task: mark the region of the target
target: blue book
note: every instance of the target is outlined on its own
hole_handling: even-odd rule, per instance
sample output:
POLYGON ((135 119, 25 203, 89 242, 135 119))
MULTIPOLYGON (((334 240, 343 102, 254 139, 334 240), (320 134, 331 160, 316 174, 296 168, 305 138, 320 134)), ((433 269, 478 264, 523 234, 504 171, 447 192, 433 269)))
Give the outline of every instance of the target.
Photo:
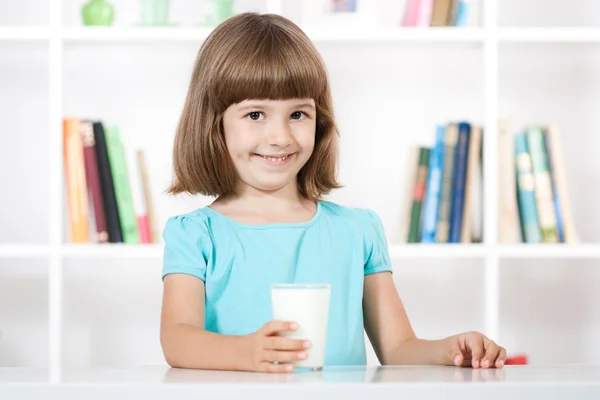
POLYGON ((470 7, 469 0, 459 0, 458 3, 454 22, 454 26, 461 27, 467 26, 469 19, 469 9, 470 7))
POLYGON ((436 139, 435 144, 430 153, 425 201, 423 212, 422 231, 421 242, 428 243, 436 243, 435 238, 442 182, 442 177, 444 161, 445 136, 446 130, 445 126, 439 125, 436 130, 436 139))
POLYGON ((524 243, 538 243, 542 242, 542 237, 537 212, 537 205, 535 195, 535 184, 532 170, 531 159, 528 149, 527 137, 524 133, 518 133, 515 137, 516 174, 517 194, 519 213, 521 222, 521 229, 524 243))
POLYGON ((464 198, 468 160, 468 151, 471 127, 469 123, 462 122, 458 124, 459 135, 455 152, 454 167, 452 190, 453 196, 450 217, 450 233, 448 242, 453 243, 457 243, 461 242, 464 198))

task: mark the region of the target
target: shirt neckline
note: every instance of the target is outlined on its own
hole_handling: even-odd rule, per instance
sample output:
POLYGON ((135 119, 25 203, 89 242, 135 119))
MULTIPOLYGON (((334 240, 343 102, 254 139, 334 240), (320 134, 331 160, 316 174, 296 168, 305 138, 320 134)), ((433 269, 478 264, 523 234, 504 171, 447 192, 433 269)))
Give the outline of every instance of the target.
POLYGON ((265 229, 288 228, 303 228, 308 227, 314 224, 319 218, 322 212, 322 204, 319 200, 316 203, 316 209, 315 213, 311 219, 305 222, 293 223, 281 223, 259 224, 256 225, 252 224, 247 224, 236 221, 214 210, 207 205, 204 208, 205 211, 211 214, 219 217, 238 227, 246 229, 253 229, 258 230, 265 229))

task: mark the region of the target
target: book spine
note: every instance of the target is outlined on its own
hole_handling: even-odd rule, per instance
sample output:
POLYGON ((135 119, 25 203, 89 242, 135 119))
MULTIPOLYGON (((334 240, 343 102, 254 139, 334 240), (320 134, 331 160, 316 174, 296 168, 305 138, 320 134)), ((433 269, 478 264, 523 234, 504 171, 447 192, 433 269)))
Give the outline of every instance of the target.
POLYGON ((63 121, 63 154, 66 179, 65 178, 68 209, 68 215, 72 243, 89 243, 89 217, 87 187, 85 167, 83 151, 83 146, 79 130, 80 121, 75 118, 65 118, 63 121))
POLYGON ((563 230, 565 243, 577 243, 581 241, 575 228, 566 176, 564 161, 561 144, 559 127, 554 124, 550 124, 547 129, 547 134, 550 140, 551 146, 551 153, 549 157, 552 158, 554 180, 555 180, 558 193, 560 200, 563 230))
POLYGON ((556 227, 558 239, 559 242, 563 243, 565 242, 564 235, 563 222, 562 211, 562 207, 558 191, 556 179, 555 174, 555 168, 553 164, 552 150, 550 139, 547 130, 544 129, 543 131, 545 151, 548 156, 547 158, 548 162, 548 169, 551 180, 551 185, 555 208, 556 227))
POLYGON ((458 128, 457 124, 452 123, 447 126, 445 141, 443 174, 441 194, 438 214, 438 218, 436 230, 436 242, 440 243, 444 243, 448 242, 450 225, 450 216, 452 201, 452 181, 454 165, 455 151, 458 138, 458 128))
POLYGON ((519 212, 520 216, 523 241, 527 243, 538 243, 542 241, 541 233, 538 219, 535 195, 535 185, 532 171, 531 158, 528 149, 527 139, 525 133, 519 133, 514 137, 516 162, 516 180, 519 212))
POLYGON ((464 195, 466 178, 466 173, 468 157, 468 151, 471 126, 467 123, 463 122, 458 125, 459 134, 456 148, 454 164, 452 202, 450 217, 450 226, 449 243, 457 243, 461 241, 462 220, 463 216, 464 195))
POLYGON ((121 140, 119 131, 117 127, 113 126, 105 130, 110 164, 115 189, 115 193, 118 207, 120 223, 124 242, 131 244, 137 244, 140 242, 137 222, 133 205, 124 151, 121 140))
POLYGON ((148 228, 148 219, 147 208, 142 187, 143 186, 141 174, 137 160, 136 153, 130 152, 126 158, 127 167, 129 174, 129 180, 131 188, 132 198, 137 224, 138 230, 140 237, 140 243, 146 244, 150 242, 150 236, 148 228))
POLYGON ((136 157, 138 166, 142 183, 144 201, 146 205, 149 242, 153 243, 157 243, 160 235, 157 231, 156 217, 155 217, 149 176, 145 158, 145 154, 143 150, 137 150, 136 157))
POLYGON ((420 241, 421 231, 420 229, 421 225, 421 211, 424 198, 426 181, 427 181, 427 172, 429 160, 430 149, 423 147, 421 147, 419 151, 419 160, 417 174, 413 194, 413 200, 411 208, 411 214, 409 235, 408 242, 411 243, 416 243, 420 241))
POLYGON ((100 183, 105 211, 106 224, 108 233, 108 240, 112 243, 119 243, 123 242, 118 210, 114 188, 113 179, 111 170, 103 124, 100 122, 93 122, 94 137, 96 144, 96 154, 100 179, 100 183))
POLYGON ((83 146, 86 177, 88 187, 88 191, 91 197, 94 212, 96 232, 97 234, 96 241, 99 243, 104 243, 108 241, 108 232, 106 227, 106 223, 104 207, 96 154, 93 126, 91 121, 82 121, 80 125, 80 132, 83 146))
POLYGON ((456 12, 454 23, 455 26, 460 27, 467 26, 469 22, 470 4, 470 0, 459 0, 457 7, 456 12))
POLYGON ((510 125, 508 120, 500 120, 498 123, 498 163, 499 179, 498 202, 498 238, 500 243, 506 244, 519 242, 521 233, 517 203, 517 189, 515 167, 515 149, 514 130, 510 125))
POLYGON ((432 16, 430 26, 434 27, 441 26, 447 26, 449 14, 451 9, 452 4, 452 0, 435 0, 433 7, 432 16))
POLYGON ((531 127, 527 133, 527 137, 533 172, 535 185, 535 194, 537 205, 539 221, 542 233, 542 242, 553 243, 558 241, 556 229, 556 216, 553 197, 551 180, 549 172, 547 152, 545 150, 543 133, 541 129, 537 127, 531 127))
POLYGON ((435 144, 430 154, 428 172, 427 184, 423 214, 422 230, 421 241, 427 243, 434 243, 437 222, 441 188, 442 184, 442 180, 444 157, 444 143, 446 131, 445 126, 438 126, 436 130, 436 139, 435 144))
POLYGON ((474 201, 475 181, 479 167, 479 163, 481 154, 481 141, 482 131, 481 127, 473 125, 471 129, 468 152, 467 172, 466 183, 465 187, 461 237, 460 241, 463 243, 468 243, 472 242, 471 224, 472 210, 474 201))

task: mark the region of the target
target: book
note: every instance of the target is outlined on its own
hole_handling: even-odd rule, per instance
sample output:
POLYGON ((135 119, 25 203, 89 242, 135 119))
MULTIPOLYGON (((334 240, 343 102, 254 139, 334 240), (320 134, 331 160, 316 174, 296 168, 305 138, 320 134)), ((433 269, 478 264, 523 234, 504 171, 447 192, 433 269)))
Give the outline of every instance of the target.
POLYGON ((535 195, 535 185, 530 154, 528 150, 528 143, 525 133, 517 133, 514 138, 515 144, 516 181, 517 189, 518 207, 523 241, 527 243, 541 243, 542 237, 538 217, 537 207, 535 195))
POLYGON ((145 152, 140 149, 136 153, 137 161, 142 183, 144 201, 146 205, 148 230, 149 238, 151 243, 157 243, 160 237, 157 228, 156 219, 154 211, 154 207, 152 198, 150 182, 148 171, 146 163, 145 152))
POLYGON ((574 224, 567 181, 561 142, 560 137, 560 130, 556 124, 550 124, 545 128, 546 141, 548 148, 548 157, 552 165, 552 169, 551 173, 555 198, 559 199, 559 207, 562 223, 564 242, 569 244, 576 243, 580 241, 574 224))
POLYGON ((444 26, 448 26, 448 22, 450 13, 452 6, 452 0, 435 0, 433 7, 431 21, 430 26, 435 27, 444 26))
POLYGON ((402 207, 402 223, 399 238, 400 242, 404 243, 408 242, 410 227, 412 202, 413 200, 413 193, 417 175, 419 156, 420 148, 417 146, 412 147, 406 160, 406 164, 405 168, 406 172, 406 178, 404 188, 404 193, 406 193, 402 207))
POLYGON ((120 224, 124 243, 135 244, 140 243, 139 233, 133 203, 127 169, 126 159, 121 140, 120 133, 117 126, 113 126, 105 128, 105 134, 108 152, 110 167, 113 179, 120 224))
POLYGON ((65 173, 66 193, 68 209, 68 217, 70 229, 71 242, 76 243, 90 243, 89 230, 89 219, 87 185, 82 138, 80 134, 80 120, 77 118, 63 118, 63 153, 65 173))
POLYGON ((426 181, 427 181, 427 173, 430 153, 430 149, 426 147, 420 147, 419 152, 419 159, 417 173, 413 193, 413 199, 411 209, 410 222, 410 226, 408 240, 409 243, 415 243, 420 242, 421 230, 421 211, 424 198, 426 181))
POLYGON ((450 123, 447 127, 445 141, 443 174, 442 179, 442 184, 438 214, 438 220, 436 230, 436 242, 441 243, 448 242, 450 230, 450 216, 452 203, 453 183, 453 174, 455 153, 458 137, 458 125, 454 123, 450 123))
POLYGON ((108 241, 112 243, 119 243, 123 242, 123 238, 120 225, 118 208, 115 193, 106 140, 103 123, 99 121, 94 121, 93 126, 94 135, 96 146, 96 152, 100 182, 105 214, 106 223, 108 234, 108 241))
POLYGON ((430 153, 429 160, 427 183, 423 211, 421 241, 427 243, 435 243, 435 235, 438 216, 443 169, 444 157, 444 144, 446 129, 445 125, 439 125, 436 129, 436 136, 435 143, 430 153))
POLYGON ((85 120, 80 122, 80 132, 82 140, 86 176, 86 180, 88 188, 88 193, 91 199, 94 215, 94 223, 96 230, 96 243, 102 243, 108 242, 108 233, 106 225, 105 209, 100 182, 100 178, 96 153, 96 145, 94 137, 93 124, 90 120, 85 120))
POLYGON ((472 215, 472 207, 475 201, 476 180, 478 176, 478 171, 480 167, 481 151, 481 141, 482 131, 481 127, 472 124, 470 135, 468 151, 467 172, 464 195, 463 214, 461 228, 462 226, 460 242, 465 243, 473 242, 472 233, 471 219, 472 215))
POLYGON ((556 229, 556 216, 550 175, 549 171, 547 154, 545 149, 543 132, 539 127, 534 126, 529 128, 527 132, 528 148, 531 159, 532 170, 534 177, 535 189, 535 193, 539 222, 541 229, 542 241, 546 243, 554 243, 558 242, 558 237, 556 229))
POLYGON ((149 230, 147 206, 146 204, 143 187, 143 182, 138 162, 137 151, 132 151, 130 150, 126 156, 126 160, 132 197, 133 206, 140 238, 140 243, 144 244, 151 243, 150 231, 149 230))
POLYGON ((466 176, 468 157, 468 153, 471 129, 471 125, 465 121, 458 124, 458 139, 455 153, 452 186, 452 197, 450 217, 450 230, 448 242, 453 243, 457 243, 461 241, 461 236, 466 176))
POLYGON ((498 200, 498 238, 499 242, 504 244, 517 243, 521 241, 521 231, 519 218, 519 214, 517 208, 517 192, 515 162, 515 141, 513 128, 508 120, 501 119, 498 123, 498 165, 499 177, 498 200))

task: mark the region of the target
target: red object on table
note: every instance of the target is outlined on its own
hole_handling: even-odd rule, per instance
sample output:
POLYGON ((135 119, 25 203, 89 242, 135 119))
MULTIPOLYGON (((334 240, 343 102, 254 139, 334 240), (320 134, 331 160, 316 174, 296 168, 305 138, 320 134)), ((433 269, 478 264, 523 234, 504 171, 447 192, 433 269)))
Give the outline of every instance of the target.
POLYGON ((506 358, 505 366, 506 365, 528 365, 528 359, 527 355, 523 354, 512 356, 506 358))

